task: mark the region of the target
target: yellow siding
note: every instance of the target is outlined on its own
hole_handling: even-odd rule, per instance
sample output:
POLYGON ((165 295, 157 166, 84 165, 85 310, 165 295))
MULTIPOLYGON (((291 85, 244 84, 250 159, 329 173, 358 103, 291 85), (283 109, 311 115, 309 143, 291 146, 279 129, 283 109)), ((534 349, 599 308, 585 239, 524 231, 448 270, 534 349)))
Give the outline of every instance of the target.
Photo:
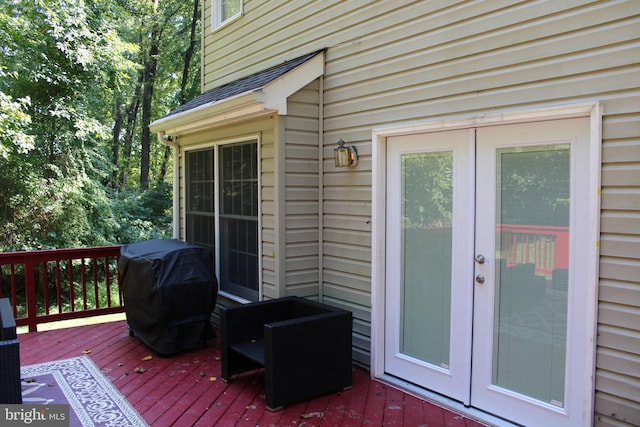
POLYGON ((617 420, 633 425, 640 425, 640 177, 640 96, 631 90, 624 98, 612 100, 605 109, 606 115, 603 128, 601 246, 598 322, 598 343, 596 359, 596 394, 595 399, 596 425, 612 425, 617 420))
POLYGON ((319 294, 319 134, 320 127, 319 94, 319 81, 314 81, 289 99, 288 104, 288 115, 283 117, 285 129, 284 180, 283 190, 284 194, 284 224, 280 231, 284 236, 284 270, 285 294, 318 298, 319 294))
MULTIPOLYGON (((486 1, 482 2, 442 1, 357 0, 289 1, 246 0, 244 17, 213 33, 209 26, 209 1, 205 1, 204 90, 321 48, 327 48, 324 84, 323 193, 322 291, 326 301, 354 311, 354 343, 363 363, 368 363, 371 305, 371 131, 378 127, 488 114, 503 111, 593 101, 603 102, 603 123, 600 288, 595 410, 597 425, 638 425, 640 390, 640 188, 640 1, 486 1), (357 168, 346 171, 333 168, 332 151, 339 137, 356 146, 361 157, 357 168)), ((291 202, 304 208, 304 192, 291 191, 291 202)), ((295 226, 301 226, 305 214, 300 214, 295 226)), ((302 148, 295 155, 304 156, 302 148)))

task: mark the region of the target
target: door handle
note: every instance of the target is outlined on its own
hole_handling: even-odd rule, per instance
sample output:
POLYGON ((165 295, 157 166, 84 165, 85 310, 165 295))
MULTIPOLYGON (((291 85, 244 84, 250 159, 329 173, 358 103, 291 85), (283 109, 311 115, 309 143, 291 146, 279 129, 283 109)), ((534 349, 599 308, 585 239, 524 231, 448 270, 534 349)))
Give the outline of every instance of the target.
POLYGON ((485 257, 481 254, 477 254, 475 258, 475 262, 479 264, 484 264, 486 261, 485 257))
POLYGON ((483 274, 479 274, 475 277, 475 281, 479 284, 481 284, 485 283, 485 276, 483 274))

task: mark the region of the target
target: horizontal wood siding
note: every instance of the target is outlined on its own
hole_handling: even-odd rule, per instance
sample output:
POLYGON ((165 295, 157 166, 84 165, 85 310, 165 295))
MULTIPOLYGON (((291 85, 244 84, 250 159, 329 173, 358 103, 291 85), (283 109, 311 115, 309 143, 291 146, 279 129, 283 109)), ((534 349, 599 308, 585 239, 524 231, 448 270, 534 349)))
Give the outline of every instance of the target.
POLYGON ((601 250, 595 416, 595 425, 640 425, 640 225, 640 1, 524 1, 500 0, 473 2, 443 0, 423 1, 275 1, 247 0, 244 17, 212 33, 205 24, 204 89, 210 88, 317 49, 327 48, 324 84, 323 213, 323 293, 327 301, 353 310, 362 362, 368 363, 371 308, 371 140, 372 128, 488 114, 503 111, 594 101, 602 101, 603 117, 601 250), (356 168, 335 169, 331 152, 340 138, 357 147, 361 160, 356 168))
POLYGON ((285 246, 284 262, 285 294, 303 296, 315 299, 319 299, 319 159, 320 103, 319 81, 316 80, 289 98, 287 107, 288 115, 283 117, 285 130, 284 179, 284 225, 283 229, 285 246))

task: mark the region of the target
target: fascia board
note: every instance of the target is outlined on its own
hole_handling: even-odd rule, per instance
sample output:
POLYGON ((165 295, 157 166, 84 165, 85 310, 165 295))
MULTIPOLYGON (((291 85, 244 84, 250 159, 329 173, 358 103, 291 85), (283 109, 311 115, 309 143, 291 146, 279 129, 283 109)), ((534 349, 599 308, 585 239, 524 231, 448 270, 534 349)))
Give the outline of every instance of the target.
POLYGON ((252 112, 265 110, 263 104, 255 98, 258 93, 253 91, 244 93, 225 99, 202 105, 196 108, 180 113, 159 119, 150 124, 150 130, 153 132, 163 132, 166 134, 175 134, 177 129, 188 130, 192 127, 201 127, 200 122, 217 122, 227 120, 232 118, 236 115, 245 115, 248 111, 252 112))
POLYGON ((256 103, 233 110, 211 115, 207 117, 181 125, 177 124, 162 130, 163 134, 175 136, 191 133, 218 126, 227 125, 231 123, 258 117, 276 112, 273 110, 268 110, 264 109, 262 104, 256 103))

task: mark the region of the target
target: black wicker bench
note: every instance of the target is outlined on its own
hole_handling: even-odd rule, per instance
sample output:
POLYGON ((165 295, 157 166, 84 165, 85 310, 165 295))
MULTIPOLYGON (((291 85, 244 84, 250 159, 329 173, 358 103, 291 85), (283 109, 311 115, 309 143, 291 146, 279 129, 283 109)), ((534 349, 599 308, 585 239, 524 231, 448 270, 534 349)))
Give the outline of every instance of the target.
POLYGON ((14 319, 11 305, 8 298, 0 298, 0 403, 5 404, 22 404, 21 390, 20 367, 19 345, 16 333, 16 324, 14 319))
POLYGON ((297 297, 288 297, 274 300, 264 301, 231 307, 221 308, 221 340, 222 378, 225 382, 230 381, 233 375, 252 370, 264 368, 265 384, 265 404, 268 409, 274 411, 286 405, 352 387, 352 312, 297 297))

